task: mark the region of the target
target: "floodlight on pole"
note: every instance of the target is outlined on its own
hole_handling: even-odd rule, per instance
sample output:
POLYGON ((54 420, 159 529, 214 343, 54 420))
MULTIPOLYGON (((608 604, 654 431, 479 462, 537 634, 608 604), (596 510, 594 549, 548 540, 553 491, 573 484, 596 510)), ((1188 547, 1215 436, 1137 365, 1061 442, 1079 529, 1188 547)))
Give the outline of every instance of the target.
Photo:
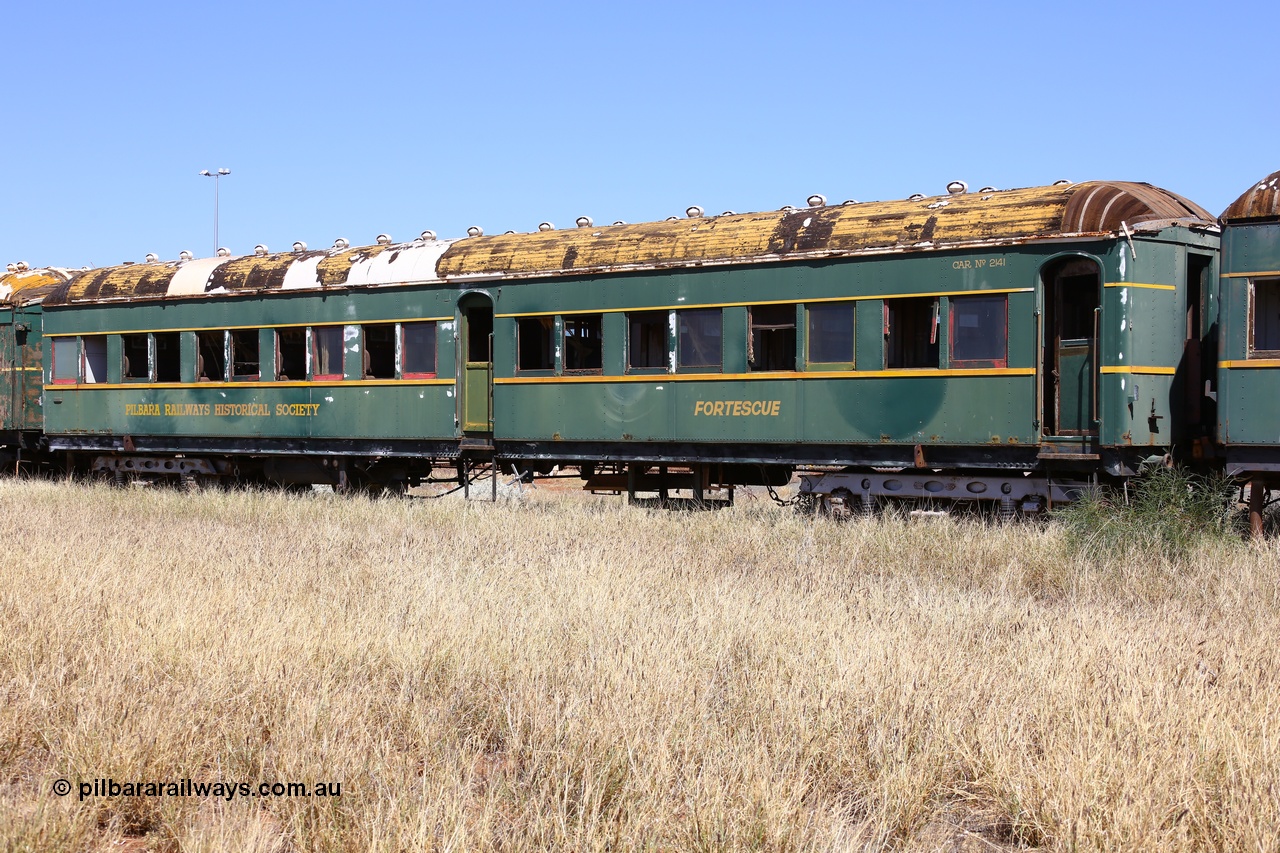
POLYGON ((215 217, 214 240, 214 254, 216 257, 219 247, 219 186, 220 178, 231 173, 229 169, 225 168, 220 168, 215 171, 203 170, 199 172, 199 176, 212 177, 215 181, 215 217))

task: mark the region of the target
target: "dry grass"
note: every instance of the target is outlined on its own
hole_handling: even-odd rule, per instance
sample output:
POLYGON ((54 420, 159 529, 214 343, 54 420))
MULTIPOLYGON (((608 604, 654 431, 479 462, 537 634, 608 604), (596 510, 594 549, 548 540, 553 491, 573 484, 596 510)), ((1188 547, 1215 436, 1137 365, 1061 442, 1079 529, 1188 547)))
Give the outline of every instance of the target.
POLYGON ((501 505, 145 490, 2 481, 0 499, 10 541, 0 560, 0 848, 11 850, 389 850, 445 849, 872 850, 1276 850, 1280 844, 1280 553, 1276 545, 1206 544, 1178 563, 1145 555, 1073 556, 1058 529, 955 521, 830 523, 748 499, 732 510, 691 515, 622 507, 617 500, 562 498, 501 505), (342 781, 341 799, 78 798, 51 794, 54 779, 342 781))

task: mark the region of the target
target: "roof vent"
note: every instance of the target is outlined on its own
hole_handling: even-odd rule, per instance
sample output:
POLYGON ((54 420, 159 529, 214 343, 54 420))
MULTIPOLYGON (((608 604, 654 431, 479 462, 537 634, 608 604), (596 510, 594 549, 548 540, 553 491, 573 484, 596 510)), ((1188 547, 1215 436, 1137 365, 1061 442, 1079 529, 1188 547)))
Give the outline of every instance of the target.
POLYGON ((555 227, 553 223, 546 221, 539 223, 538 232, 546 232, 555 230, 555 227))
POLYGON ((908 201, 919 201, 925 198, 924 194, 916 193, 908 197, 908 201))
POLYGON ((193 260, 193 253, 187 250, 184 250, 179 253, 179 261, 189 261, 193 260))
POLYGON ((726 210, 722 212, 721 216, 736 215, 734 211, 730 210, 726 210))
POLYGON ((295 241, 292 245, 292 249, 294 253, 299 253, 307 251, 307 244, 302 241, 295 241))
POLYGON ((1054 182, 1052 186, 1058 186, 1069 185, 1073 183, 1071 180, 1065 179, 1059 179, 1054 182))
POLYGON ((8 263, 6 268, 8 273, 13 273, 17 271, 17 265, 13 262, 8 263))
POLYGON ((968 186, 967 182, 960 180, 956 180, 947 184, 946 189, 949 194, 965 194, 968 190, 968 186))
POLYGON ((625 221, 621 220, 617 220, 612 223, 612 225, 623 225, 627 224, 625 221))
POLYGON ((218 248, 216 253, 217 257, 227 258, 231 256, 231 252, 229 248, 223 247, 218 248))
POLYGON ((503 235, 512 235, 516 233, 514 230, 508 230, 503 232, 503 235))
POLYGON ((983 186, 979 191, 981 193, 997 192, 997 188, 990 186, 983 186))
POLYGON ((476 237, 483 236, 483 229, 478 226, 472 226, 468 228, 466 233, 471 237, 476 237))
POLYGON ((588 228, 593 225, 593 221, 591 217, 587 216, 581 216, 576 219, 576 226, 580 228, 588 228))
POLYGON ((425 241, 432 241, 436 240, 437 236, 435 231, 430 230, 424 230, 420 235, 419 239, 425 241))
POLYGON ((704 214, 703 208, 695 205, 686 209, 686 216, 689 218, 701 218, 704 214))
POLYGON ((841 206, 855 205, 859 203, 856 199, 845 199, 841 204, 841 206))
POLYGON ((30 270, 30 265, 25 261, 18 261, 15 265, 18 272, 24 272, 30 270))
POLYGON ((267 246, 263 244, 257 244, 254 248, 254 254, 258 257, 264 257, 268 255, 269 251, 267 246))
POLYGON ((679 220, 679 217, 675 216, 670 216, 666 218, 666 221, 675 221, 679 220))
POLYGON ((780 210, 785 213, 790 214, 796 212, 796 207, 789 205, 784 205, 780 210))
POLYGON ((390 245, 393 239, 387 234, 383 233, 378 235, 375 239, 376 245, 390 245))
POLYGON ((147 253, 144 260, 148 263, 156 263, 159 259, 157 255, 153 253, 147 253))
POLYGON ((349 240, 340 237, 335 240, 332 248, 336 250, 344 250, 350 247, 349 240))
POLYGON ((827 200, 825 196, 821 194, 815 194, 808 197, 807 201, 807 205, 812 208, 823 207, 827 205, 827 200))

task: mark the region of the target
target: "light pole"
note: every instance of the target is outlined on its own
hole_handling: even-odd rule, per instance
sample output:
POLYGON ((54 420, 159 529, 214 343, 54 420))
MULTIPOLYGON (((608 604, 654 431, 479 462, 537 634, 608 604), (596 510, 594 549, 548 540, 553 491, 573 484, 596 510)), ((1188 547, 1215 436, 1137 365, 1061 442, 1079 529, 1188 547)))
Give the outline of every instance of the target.
POLYGON ((215 204, 214 255, 216 256, 219 246, 219 186, 220 178, 231 173, 229 169, 225 168, 220 168, 214 172, 204 170, 200 171, 198 175, 215 178, 215 204))

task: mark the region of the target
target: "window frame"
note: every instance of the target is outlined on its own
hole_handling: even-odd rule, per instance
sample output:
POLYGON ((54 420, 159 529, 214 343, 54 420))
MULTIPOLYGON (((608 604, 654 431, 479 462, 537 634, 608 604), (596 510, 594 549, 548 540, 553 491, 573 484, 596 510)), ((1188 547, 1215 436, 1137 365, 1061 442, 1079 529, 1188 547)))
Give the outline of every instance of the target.
POLYGON ((882 300, 884 332, 883 367, 887 370, 936 370, 941 368, 943 351, 940 340, 942 323, 941 315, 943 309, 940 297, 935 295, 909 295, 882 300), (891 305, 900 305, 909 302, 927 302, 931 305, 929 328, 929 342, 925 345, 926 349, 932 348, 932 364, 890 364, 892 352, 891 337, 894 333, 890 320, 891 305))
POLYGON ((79 379, 81 384, 106 384, 110 382, 109 352, 110 348, 109 341, 110 335, 106 334, 79 335, 80 369, 79 379), (91 358, 97 362, 94 372, 90 372, 91 358), (89 345, 91 341, 94 345, 92 354, 89 345))
POLYGON ((1258 330, 1257 321, 1257 290, 1258 284, 1265 284, 1274 289, 1276 303, 1280 303, 1280 277, 1274 276, 1249 277, 1248 311, 1247 324, 1247 358, 1254 359, 1269 359, 1280 358, 1280 347, 1273 349, 1261 349, 1256 347, 1258 330))
POLYGON ((229 344, 229 339, 227 330, 205 329, 195 330, 196 356, 196 383, 205 382, 215 383, 220 382, 227 382, 230 369, 228 354, 229 344), (202 373, 208 374, 208 370, 202 370, 203 362, 203 335, 222 334, 222 371, 221 376, 206 375, 202 377, 202 373))
POLYGON ((148 332, 149 366, 148 370, 151 381, 158 383, 182 383, 182 332, 174 331, 148 332), (162 336, 170 338, 176 352, 176 365, 175 378, 169 379, 161 379, 161 368, 160 347, 162 336))
POLYGON ((227 347, 228 351, 227 370, 229 381, 236 382, 244 382, 259 381, 261 377, 262 356, 260 328, 247 329, 240 328, 227 330, 227 347), (257 371, 253 373, 238 373, 236 365, 237 336, 248 335, 253 342, 256 353, 256 359, 257 371))
POLYGON ((1008 367, 1008 348, 1009 314, 1007 294, 977 293, 952 296, 948 301, 948 367, 956 369, 1001 369, 1008 367), (957 309, 957 305, 970 301, 975 302, 979 300, 999 301, 1003 305, 1002 318, 1002 332, 1003 356, 996 359, 961 359, 956 356, 956 348, 959 336, 957 332, 960 313, 957 309))
MULTIPOLYGON (((126 332, 120 334, 121 382, 126 383, 146 383, 155 381, 152 335, 150 333, 126 332), (141 338, 144 344, 146 356, 144 362, 145 368, 143 376, 131 376, 124 362, 129 359, 127 338, 141 338)), ((131 361, 128 367, 134 367, 131 361)))
POLYGON ((361 380, 381 381, 394 380, 400 377, 399 357, 402 343, 399 323, 392 321, 375 321, 360 323, 361 367, 361 380), (372 362, 368 331, 371 327, 384 328, 389 328, 390 333, 391 359, 390 376, 374 376, 371 371, 372 362))
POLYGON ((73 335, 62 335, 58 336, 50 336, 50 385, 74 385, 79 384, 83 372, 81 340, 79 336, 73 335), (74 362, 73 375, 69 378, 58 378, 59 360, 59 349, 65 349, 65 344, 70 344, 72 348, 71 356, 74 362))
POLYGON ((820 371, 850 371, 855 369, 857 361, 857 301, 849 300, 834 302, 817 302, 804 304, 804 329, 805 333, 804 352, 804 364, 806 370, 820 371), (850 359, 846 361, 819 361, 811 358, 812 342, 814 338, 812 318, 813 309, 823 310, 832 308, 847 309, 849 313, 849 339, 850 359))
POLYGON ((300 382, 307 381, 310 363, 309 346, 310 335, 308 327, 302 326, 277 326, 272 328, 275 354, 274 369, 274 381, 281 382, 300 382), (301 332, 301 376, 290 377, 285 372, 285 363, 282 346, 282 332, 292 333, 301 332))
POLYGON ((426 321, 411 321, 397 323, 397 377, 404 380, 427 379, 433 379, 438 376, 439 364, 439 335, 438 322, 434 320, 426 321), (432 345, 430 349, 433 369, 430 373, 418 371, 408 371, 404 370, 405 356, 409 351, 405 328, 411 326, 432 327, 432 345))
MULTIPOLYGON (((746 368, 749 373, 781 373, 796 372, 798 367, 796 356, 799 327, 797 321, 797 314, 799 303, 769 303, 747 306, 747 320, 746 341, 747 353, 746 368), (789 366, 777 367, 761 367, 755 365, 760 355, 756 352, 756 333, 760 331, 762 339, 768 333, 785 333, 788 329, 791 334, 790 347, 782 347, 785 359, 789 366), (789 309, 790 324, 764 323, 756 324, 756 309, 763 309, 784 314, 783 309, 789 309)), ((767 342, 762 340, 762 345, 767 342)))
POLYGON ((671 318, 671 310, 652 309, 654 310, 640 310, 624 312, 626 327, 625 373, 636 375, 658 375, 670 372, 673 365, 673 351, 670 338, 671 318), (633 318, 644 318, 661 318, 656 324, 661 333, 662 346, 660 364, 640 366, 632 364, 633 346, 633 318))
POLYGON ((515 327, 515 373, 527 376, 549 376, 556 374, 556 361, 555 348, 557 329, 557 314, 539 314, 517 317, 515 327), (541 364, 550 362, 548 366, 526 367, 522 365, 523 350, 521 345, 523 330, 526 324, 538 322, 545 334, 545 352, 546 358, 541 364), (550 326, 545 325, 544 321, 550 321, 550 326))
POLYGON ((676 334, 676 373, 724 374, 724 312, 722 307, 689 307, 691 308, 674 309, 676 334), (719 330, 719 344, 718 361, 711 364, 686 364, 684 358, 682 320, 685 314, 712 313, 717 315, 719 330))
POLYGON ((599 313, 576 313, 560 315, 561 360, 564 375, 604 375, 604 330, 603 315, 599 313), (571 338, 584 339, 582 335, 570 335, 571 324, 581 329, 585 323, 594 323, 598 346, 595 352, 595 359, 599 362, 598 366, 582 367, 570 367, 571 338))
POLYGON ((309 381, 322 381, 326 382, 343 381, 345 374, 344 360, 345 356, 345 324, 320 324, 308 327, 308 364, 307 369, 309 381), (326 330, 337 330, 339 337, 337 373, 317 373, 317 366, 320 362, 319 341, 316 331, 321 329, 326 330))

